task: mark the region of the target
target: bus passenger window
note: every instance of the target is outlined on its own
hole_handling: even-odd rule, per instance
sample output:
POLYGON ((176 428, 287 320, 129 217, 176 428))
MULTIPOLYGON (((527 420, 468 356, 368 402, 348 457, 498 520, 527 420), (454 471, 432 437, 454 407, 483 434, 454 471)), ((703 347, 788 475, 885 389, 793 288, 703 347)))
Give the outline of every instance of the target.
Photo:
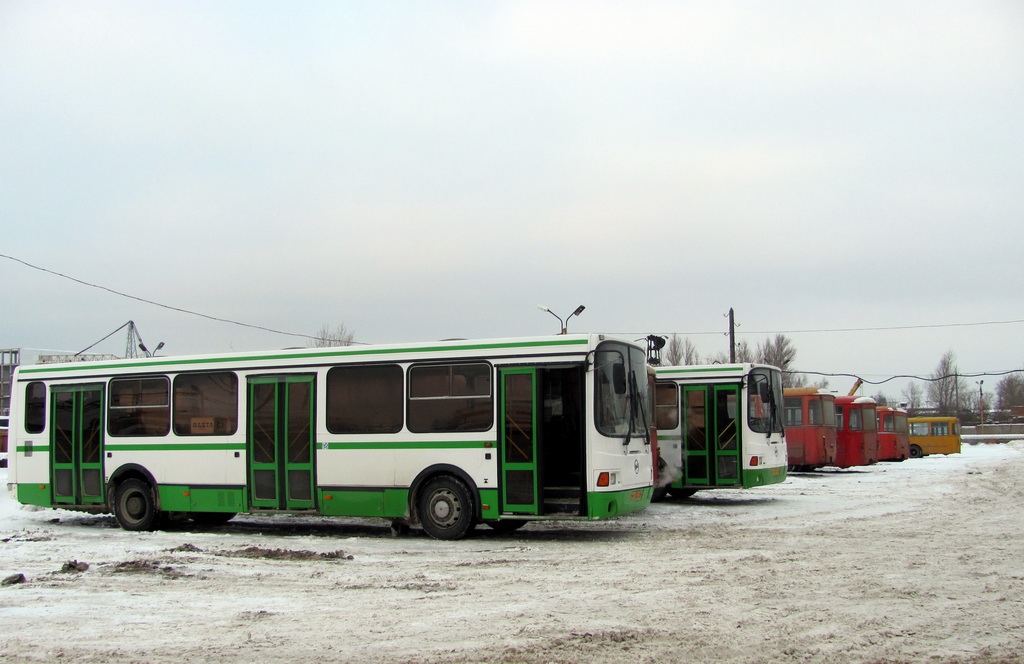
POLYGON ((109 387, 109 399, 107 411, 108 422, 107 426, 110 436, 164 436, 170 432, 169 381, 165 376, 160 377, 111 379, 109 387))
POLYGON ((403 423, 403 370, 398 364, 388 365, 340 366, 331 368, 327 375, 327 427, 330 432, 341 434, 395 433, 401 430, 403 423))
POLYGON ((493 426, 493 402, 491 394, 491 366, 483 363, 467 364, 421 365, 409 369, 408 426, 409 430, 416 433, 470 431, 487 431, 493 426))
POLYGON ((174 394, 173 413, 174 433, 180 436, 231 435, 237 431, 238 415, 238 379, 236 374, 231 372, 180 374, 174 378, 174 394))

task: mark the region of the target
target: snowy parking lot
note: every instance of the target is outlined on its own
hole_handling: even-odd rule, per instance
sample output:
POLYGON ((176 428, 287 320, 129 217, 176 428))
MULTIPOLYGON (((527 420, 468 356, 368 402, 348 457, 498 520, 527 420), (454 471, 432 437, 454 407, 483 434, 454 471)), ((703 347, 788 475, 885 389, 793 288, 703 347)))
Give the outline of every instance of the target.
POLYGON ((464 541, 436 541, 417 530, 393 538, 386 522, 377 520, 239 516, 227 525, 202 530, 183 526, 152 533, 122 532, 112 517, 18 506, 5 491, 0 499, 2 655, 10 661, 118 661, 599 662, 923 661, 1024 662, 1024 441, 990 445, 964 445, 962 454, 791 475, 784 484, 746 491, 701 492, 688 501, 669 501, 616 521, 535 523, 504 537, 482 527, 464 541))

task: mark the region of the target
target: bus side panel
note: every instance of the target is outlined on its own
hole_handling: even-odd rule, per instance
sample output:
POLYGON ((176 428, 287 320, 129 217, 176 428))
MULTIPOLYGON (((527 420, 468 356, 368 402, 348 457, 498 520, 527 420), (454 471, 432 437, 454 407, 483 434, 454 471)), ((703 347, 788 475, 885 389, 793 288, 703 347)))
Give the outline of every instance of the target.
POLYGON ((347 444, 343 442, 329 444, 329 449, 318 451, 318 486, 331 488, 322 490, 320 505, 322 513, 331 515, 400 518, 409 516, 411 485, 424 469, 430 466, 442 464, 459 468, 474 482, 480 494, 476 498, 485 518, 498 518, 497 479, 497 453, 493 442, 476 439, 469 441, 445 441, 409 443, 393 442, 347 444), (349 487, 343 490, 336 487, 349 487))
POLYGON ((52 505, 50 484, 46 483, 36 484, 28 483, 17 483, 17 500, 22 504, 48 507, 52 505))

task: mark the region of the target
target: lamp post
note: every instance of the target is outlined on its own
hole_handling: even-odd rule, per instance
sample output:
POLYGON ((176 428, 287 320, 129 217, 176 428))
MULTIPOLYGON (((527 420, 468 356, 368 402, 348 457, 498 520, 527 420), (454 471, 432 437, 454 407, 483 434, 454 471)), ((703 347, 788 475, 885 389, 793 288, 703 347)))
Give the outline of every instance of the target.
POLYGON ((571 317, 580 315, 584 311, 585 307, 584 305, 580 305, 568 316, 564 320, 556 314, 548 307, 544 305, 538 305, 538 308, 550 314, 558 319, 561 329, 560 334, 564 335, 567 334, 567 327, 568 321, 571 317))
POLYGON ((979 416, 980 420, 979 433, 983 433, 984 421, 984 413, 983 390, 983 386, 984 380, 980 380, 977 384, 979 385, 979 416))

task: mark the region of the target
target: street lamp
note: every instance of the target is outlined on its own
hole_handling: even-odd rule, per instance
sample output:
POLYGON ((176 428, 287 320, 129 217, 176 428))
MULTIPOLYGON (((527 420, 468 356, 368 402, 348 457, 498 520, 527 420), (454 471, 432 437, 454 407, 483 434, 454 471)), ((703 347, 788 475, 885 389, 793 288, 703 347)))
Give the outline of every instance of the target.
POLYGON ((983 433, 984 421, 984 412, 983 391, 983 387, 984 380, 981 380, 976 383, 979 385, 979 414, 980 422, 979 433, 983 433))
POLYGON ((153 357, 160 349, 164 347, 164 342, 159 342, 157 346, 152 353, 147 348, 144 343, 140 341, 138 345, 139 349, 143 351, 146 355, 146 357, 153 357))
POLYGON ((584 305, 580 305, 568 316, 564 320, 556 314, 548 307, 544 305, 537 305, 539 309, 548 313, 555 317, 559 320, 561 330, 560 334, 564 335, 567 334, 567 327, 568 321, 571 317, 580 315, 584 311, 585 307, 584 305))

